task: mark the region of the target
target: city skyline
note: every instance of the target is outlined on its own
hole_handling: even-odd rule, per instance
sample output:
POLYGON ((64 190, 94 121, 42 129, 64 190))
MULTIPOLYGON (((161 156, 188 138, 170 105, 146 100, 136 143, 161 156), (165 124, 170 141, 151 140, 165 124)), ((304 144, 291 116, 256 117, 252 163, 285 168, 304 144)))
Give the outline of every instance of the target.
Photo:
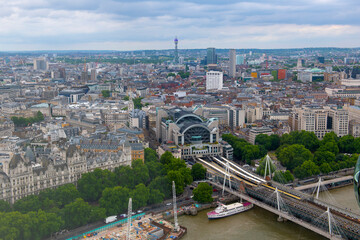
POLYGON ((277 48, 334 47, 359 47, 357 40, 360 36, 360 25, 357 19, 357 13, 360 9, 360 3, 352 0, 341 1, 337 0, 302 0, 295 3, 281 0, 274 1, 260 0, 253 2, 235 1, 229 0, 220 2, 214 1, 203 2, 196 0, 178 2, 160 1, 143 1, 121 2, 112 0, 100 1, 46 1, 42 0, 30 1, 18 0, 4 3, 0 13, 0 41, 1 51, 42 50, 131 50, 172 49, 174 36, 179 36, 179 49, 188 49, 205 48, 209 46, 217 48, 258 48, 262 49, 277 48))

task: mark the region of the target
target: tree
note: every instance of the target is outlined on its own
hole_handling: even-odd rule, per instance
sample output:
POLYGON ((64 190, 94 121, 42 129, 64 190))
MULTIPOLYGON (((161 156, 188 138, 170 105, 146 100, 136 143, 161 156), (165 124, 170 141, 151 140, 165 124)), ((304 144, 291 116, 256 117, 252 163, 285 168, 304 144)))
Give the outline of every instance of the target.
POLYGON ((40 208, 41 210, 41 202, 39 201, 39 197, 36 195, 30 195, 16 201, 13 205, 13 209, 22 213, 26 213, 32 211, 38 211, 40 208))
POLYGON ((251 160, 257 159, 258 158, 263 157, 262 152, 261 154, 259 146, 248 144, 250 145, 246 145, 243 149, 242 156, 242 160, 246 162, 247 164, 251 164, 251 160))
POLYGON ((359 137, 355 139, 353 144, 355 145, 353 145, 354 149, 354 153, 360 153, 360 137, 359 137))
POLYGON ((338 139, 337 135, 333 132, 329 132, 331 133, 326 133, 323 138, 321 142, 321 146, 322 145, 328 142, 333 142, 337 143, 338 139))
POLYGON ((128 101, 129 101, 129 96, 125 96, 124 95, 123 100, 128 101))
POLYGON ((39 122, 44 120, 44 116, 41 111, 39 111, 36 113, 35 120, 37 122, 39 122))
POLYGON ((193 182, 193 178, 191 174, 191 170, 190 169, 185 167, 186 168, 183 168, 179 169, 179 170, 182 175, 184 179, 184 186, 186 186, 192 183, 193 182))
POLYGON ((267 151, 269 151, 276 150, 280 145, 280 137, 277 135, 273 134, 269 136, 265 134, 260 134, 256 136, 255 140, 255 144, 264 146, 267 151))
POLYGON ((165 165, 170 164, 173 158, 174 158, 171 152, 167 151, 165 153, 161 155, 160 160, 161 163, 165 165))
POLYGON ((184 182, 184 177, 180 171, 176 171, 172 170, 168 172, 167 176, 170 182, 174 181, 175 182, 176 190, 176 194, 179 195, 183 193, 185 185, 184 182))
POLYGON ((11 207, 9 203, 7 201, 1 200, 0 201, 0 212, 9 212, 11 211, 11 207))
POLYGON ((329 163, 325 162, 321 164, 319 168, 320 172, 326 174, 327 174, 332 171, 332 169, 329 163))
POLYGON ((313 161, 319 166, 323 164, 324 163, 328 163, 336 160, 335 154, 331 152, 327 151, 319 151, 319 150, 314 153, 314 159, 313 161))
MULTIPOLYGON (((256 170, 256 173, 260 175, 260 176, 264 176, 265 172, 265 168, 266 164, 265 158, 264 158, 259 162, 259 166, 256 170)), ((272 173, 275 172, 276 168, 276 167, 272 162, 270 165, 270 169, 272 173)), ((267 173, 268 174, 269 174, 268 172, 268 168, 266 169, 267 173)))
POLYGON ((303 131, 293 131, 289 134, 285 134, 281 136, 280 143, 282 145, 287 145, 300 144, 306 146, 304 147, 308 149, 311 151, 315 151, 318 147, 320 143, 318 139, 314 133, 302 130, 303 131))
POLYGON ((150 182, 149 187, 150 190, 154 189, 158 189, 161 193, 163 193, 166 198, 171 196, 171 181, 169 180, 167 176, 159 176, 150 182))
POLYGON ((147 167, 142 161, 141 159, 137 159, 137 160, 132 161, 132 167, 133 171, 132 172, 134 176, 134 184, 137 185, 141 183, 142 183, 146 184, 149 180, 149 171, 147 167))
POLYGON ((353 153, 355 152, 354 143, 355 139, 354 137, 350 135, 346 135, 346 136, 341 137, 338 142, 339 151, 342 153, 353 153))
POLYGON ((206 168, 204 168, 200 163, 196 163, 192 166, 191 173, 191 174, 194 180, 200 180, 205 179, 206 175, 206 170, 207 172, 206 168))
POLYGON ((303 161, 302 165, 295 168, 294 171, 295 176, 301 179, 311 176, 316 175, 320 173, 319 167, 312 161, 310 160, 308 160, 304 162, 303 161))
POLYGON ((151 162, 146 162, 146 165, 148 169, 150 180, 150 181, 156 178, 157 177, 162 175, 163 171, 163 166, 160 162, 156 161, 149 161, 151 162))
POLYGON ((78 182, 78 189, 82 197, 87 201, 96 201, 100 199, 102 191, 107 187, 111 187, 115 186, 115 177, 114 173, 108 170, 102 170, 97 168, 93 172, 89 172, 82 175, 78 182))
POLYGON ((269 149, 268 149, 269 151, 276 150, 280 145, 280 139, 279 135, 273 134, 268 138, 270 138, 270 142, 271 144, 269 149))
POLYGON ((141 100, 144 98, 141 97, 137 97, 139 98, 134 98, 132 99, 134 104, 134 107, 137 109, 142 109, 143 105, 141 102, 141 100))
POLYGON ((99 220, 106 217, 105 215, 105 211, 104 210, 100 210, 100 212, 97 208, 92 207, 86 202, 82 199, 78 197, 75 201, 69 204, 65 205, 65 206, 62 211, 63 217, 65 223, 64 225, 66 229, 72 229, 77 227, 82 226, 95 220, 99 220), (94 211, 99 214, 98 215, 94 215, 94 211))
POLYGON ((293 135, 291 135, 287 133, 286 133, 282 135, 280 141, 280 145, 290 145, 294 144, 294 140, 292 136, 293 135))
POLYGON ((286 182, 290 182, 294 181, 294 177, 289 170, 286 170, 284 174, 285 181, 286 180, 288 181, 286 182))
POLYGON ((41 210, 37 211, 39 212, 30 212, 27 214, 29 219, 29 229, 31 233, 31 235, 30 239, 43 239, 43 238, 51 235, 51 233, 59 231, 62 226, 64 222, 61 218, 61 217, 53 213, 48 213, 41 210))
POLYGON ((195 200, 201 203, 206 203, 211 202, 213 201, 212 194, 213 191, 211 186, 207 183, 202 182, 200 183, 199 183, 198 187, 193 190, 194 197, 192 198, 195 200))
POLYGON ((116 168, 115 169, 114 174, 115 174, 117 182, 117 185, 126 187, 130 188, 134 188, 135 186, 135 177, 133 173, 133 169, 129 166, 120 166, 116 168))
POLYGON ((167 172, 173 170, 180 170, 182 168, 186 168, 186 164, 185 161, 179 158, 175 158, 173 156, 168 164, 165 164, 165 168, 167 172))
POLYGON ((177 75, 174 73, 168 73, 167 77, 175 77, 177 75))
POLYGON ((102 90, 101 92, 103 97, 105 98, 109 98, 110 96, 110 91, 108 90, 102 90))
POLYGON ((164 195, 165 197, 164 193, 163 193, 158 189, 150 189, 150 193, 148 201, 148 204, 154 204, 161 203, 164 199, 164 195))
POLYGON ((121 213, 125 211, 126 211, 129 197, 130 195, 130 190, 125 187, 118 186, 111 188, 107 188, 103 191, 102 196, 99 201, 101 207, 107 210, 106 211, 107 216, 120 214, 121 213))
POLYGON ((149 199, 150 193, 149 189, 142 183, 140 184, 138 184, 135 188, 130 194, 132 198, 133 203, 132 201, 133 207, 135 209, 137 209, 146 205, 149 199))
POLYGON ((283 184, 285 184, 289 182, 292 182, 294 180, 294 176, 291 174, 289 170, 285 171, 287 172, 277 171, 275 171, 274 175, 273 180, 283 184))
POLYGON ((62 207, 72 202, 76 199, 80 197, 80 193, 79 192, 74 184, 67 184, 59 187, 55 190, 55 199, 61 203, 60 206, 61 207, 62 207))
POLYGON ((30 220, 27 214, 20 214, 22 213, 15 211, 17 212, 12 212, 6 213, 0 212, 0 233, 1 239, 9 239, 13 240, 18 239, 29 239, 31 236, 30 228, 29 223, 30 220))
POLYGON ((145 163, 150 162, 158 162, 159 160, 159 159, 157 155, 156 151, 150 148, 146 148, 144 149, 145 163))
POLYGON ((318 148, 318 151, 328 151, 334 153, 336 156, 339 152, 339 149, 337 143, 333 141, 329 141, 324 143, 318 148))
POLYGON ((32 123, 39 122, 44 120, 44 116, 39 110, 35 115, 34 117, 25 118, 23 117, 11 117, 11 119, 16 127, 25 127, 31 125, 32 123))
POLYGON ((311 152, 302 145, 296 144, 294 144, 289 146, 282 148, 279 152, 277 156, 278 160, 291 171, 302 164, 304 162, 313 158, 311 152))
POLYGON ((190 74, 189 72, 185 72, 181 71, 179 72, 178 73, 178 74, 182 79, 187 78, 191 75, 190 74))

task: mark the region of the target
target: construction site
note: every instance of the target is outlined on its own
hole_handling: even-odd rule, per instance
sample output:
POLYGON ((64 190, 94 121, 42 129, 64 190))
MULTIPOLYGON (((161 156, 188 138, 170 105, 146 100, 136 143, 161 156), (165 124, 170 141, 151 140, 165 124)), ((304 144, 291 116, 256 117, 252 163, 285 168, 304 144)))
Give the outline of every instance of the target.
POLYGON ((186 228, 178 225, 177 215, 178 211, 176 201, 175 183, 173 181, 173 211, 172 215, 174 220, 174 224, 164 219, 163 214, 148 214, 142 213, 135 215, 132 212, 132 198, 129 199, 127 218, 112 222, 106 225, 67 239, 68 240, 90 239, 91 240, 125 240, 146 239, 153 240, 180 239, 187 232, 186 228))

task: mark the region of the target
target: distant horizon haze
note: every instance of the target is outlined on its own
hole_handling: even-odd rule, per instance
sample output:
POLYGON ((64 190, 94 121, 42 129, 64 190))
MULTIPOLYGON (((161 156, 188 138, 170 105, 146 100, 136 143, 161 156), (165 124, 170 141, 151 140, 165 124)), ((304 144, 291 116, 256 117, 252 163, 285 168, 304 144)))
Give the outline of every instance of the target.
POLYGON ((78 0, 74 1, 66 0, 14 0, 3 2, 0 11, 0 51, 17 51, 62 50, 74 49, 81 50, 107 50, 124 51, 173 49, 175 35, 179 40, 179 49, 196 49, 209 47, 242 49, 246 48, 271 49, 321 47, 331 47, 350 48, 359 47, 360 31, 360 23, 358 15, 360 11, 360 0, 300 0, 296 1, 274 0, 256 0, 252 1, 226 0, 220 1, 210 0, 206 1, 194 0, 175 1, 155 0, 150 1, 140 0, 125 1, 113 0, 78 0))

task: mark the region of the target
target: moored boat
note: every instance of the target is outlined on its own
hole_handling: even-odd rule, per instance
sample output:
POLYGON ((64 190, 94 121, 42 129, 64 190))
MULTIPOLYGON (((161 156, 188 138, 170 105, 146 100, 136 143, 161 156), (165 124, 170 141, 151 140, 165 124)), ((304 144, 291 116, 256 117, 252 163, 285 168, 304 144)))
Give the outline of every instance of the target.
POLYGON ((218 203, 218 207, 212 211, 208 212, 207 215, 209 219, 214 219, 221 218, 229 216, 246 211, 252 208, 253 206, 253 204, 249 202, 245 202, 243 203, 235 203, 227 205, 221 204, 223 203, 218 203))

